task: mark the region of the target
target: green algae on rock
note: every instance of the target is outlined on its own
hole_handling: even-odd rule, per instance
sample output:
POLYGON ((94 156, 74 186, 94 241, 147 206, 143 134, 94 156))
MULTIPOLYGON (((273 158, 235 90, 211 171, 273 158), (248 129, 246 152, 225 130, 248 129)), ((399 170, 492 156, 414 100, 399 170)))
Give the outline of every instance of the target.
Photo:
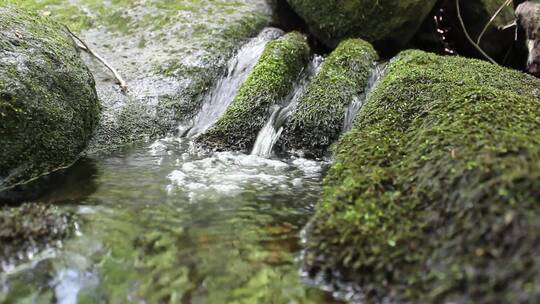
POLYGON ((163 136, 194 116, 199 108, 206 92, 224 72, 229 59, 247 39, 256 35, 271 21, 271 11, 265 0, 184 0, 180 1, 160 0, 149 1, 49 0, 3 0, 8 3, 44 14, 67 25, 122 74, 129 87, 129 94, 122 94, 107 70, 94 60, 86 60, 96 79, 96 88, 103 107, 104 114, 88 150, 90 154, 102 151, 108 152, 132 142, 163 136))
POLYGON ((540 244, 540 80, 524 74, 480 61, 455 57, 441 57, 419 51, 406 51, 392 61, 386 75, 359 114, 354 129, 343 137, 335 147, 335 162, 324 184, 323 198, 308 229, 306 265, 314 269, 339 269, 347 280, 359 285, 367 298, 374 301, 388 297, 407 302, 436 303, 452 302, 463 303, 522 303, 539 301, 540 261, 536 254, 540 244))
POLYGON ((0 265, 15 262, 13 259, 19 259, 19 253, 34 252, 70 236, 74 230, 75 216, 72 212, 58 208, 58 207, 34 203, 26 203, 16 207, 0 207, 0 245, 0 265))
POLYGON ((74 42, 62 26, 46 18, 26 13, 20 10, 8 7, 0 7, 0 191, 7 189, 69 165, 75 161, 86 147, 98 124, 100 108, 96 92, 94 79, 80 57, 74 42))
POLYGON ((402 0, 398 1, 392 0, 375 1, 369 0, 347 0, 343 1, 333 0, 287 0, 291 6, 306 22, 314 34, 328 46, 335 47, 343 38, 361 38, 386 48, 397 48, 403 46, 411 39, 435 4, 436 0, 402 0))
POLYGON ((272 105, 279 105, 290 93, 295 82, 306 65, 309 59, 310 51, 304 36, 296 32, 292 32, 268 43, 259 61, 243 84, 234 100, 223 116, 209 130, 197 138, 198 142, 211 149, 218 150, 228 149, 237 150, 249 150, 253 145, 260 129, 264 126, 272 105))
POLYGON ((337 140, 342 131, 346 113, 346 109, 351 103, 355 97, 359 97, 364 93, 378 55, 370 44, 360 39, 350 39, 341 43, 329 56, 323 63, 319 72, 308 85, 304 94, 300 99, 296 110, 284 130, 279 144, 283 150, 300 150, 317 157, 324 155, 330 145, 337 140))

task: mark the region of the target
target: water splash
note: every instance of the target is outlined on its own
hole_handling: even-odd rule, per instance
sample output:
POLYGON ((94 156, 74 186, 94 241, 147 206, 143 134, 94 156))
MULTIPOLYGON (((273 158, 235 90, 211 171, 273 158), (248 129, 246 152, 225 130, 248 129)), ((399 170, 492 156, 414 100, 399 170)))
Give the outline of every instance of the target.
POLYGON ((51 281, 50 285, 54 288, 55 297, 58 304, 74 304, 78 303, 78 296, 81 289, 85 288, 96 287, 99 283, 99 279, 94 273, 82 271, 78 269, 71 269, 61 269, 55 278, 51 281))
POLYGON ((315 56, 306 70, 301 74, 300 79, 294 87, 293 91, 286 99, 286 101, 283 105, 274 107, 268 120, 264 127, 260 130, 251 154, 263 157, 270 157, 272 153, 273 148, 279 139, 283 130, 285 124, 289 118, 296 109, 300 98, 304 94, 305 88, 311 77, 317 73, 324 58, 320 56, 315 56))
POLYGON ((352 128, 356 117, 359 111, 362 107, 369 96, 369 95, 376 87, 380 80, 384 75, 386 67, 386 63, 375 63, 369 79, 363 94, 359 96, 355 96, 353 100, 349 106, 346 111, 342 132, 344 133, 350 131, 352 128))
POLYGON ((226 75, 220 79, 212 91, 207 95, 200 111, 194 119, 191 126, 179 126, 179 132, 180 136, 193 137, 202 133, 214 124, 225 112, 234 99, 240 87, 261 57, 267 43, 277 38, 283 34, 281 30, 274 28, 265 28, 258 36, 242 47, 236 55, 230 60, 226 75))

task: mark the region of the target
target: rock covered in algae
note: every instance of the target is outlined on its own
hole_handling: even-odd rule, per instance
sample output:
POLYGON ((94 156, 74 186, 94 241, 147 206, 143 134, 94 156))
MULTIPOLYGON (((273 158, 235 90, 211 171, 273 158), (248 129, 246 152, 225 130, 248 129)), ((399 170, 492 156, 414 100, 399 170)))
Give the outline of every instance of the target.
POLYGON ((225 71, 228 59, 251 37, 256 36, 271 20, 271 11, 265 0, 192 0, 172 1, 168 0, 134 1, 61 0, 53 1, 28 0, 2 0, 27 9, 39 12, 67 25, 113 66, 117 69, 129 86, 128 94, 122 94, 108 70, 94 60, 86 60, 96 79, 98 95, 103 105, 103 118, 88 149, 89 153, 110 151, 129 143, 164 136, 196 115, 206 92, 225 71))
POLYGON ((31 253, 69 237, 74 230, 75 216, 71 211, 63 210, 55 206, 33 203, 25 203, 18 207, 0 207, 0 264, 5 263, 12 263, 25 258, 25 253, 31 253))
POLYGON ((375 90, 358 116, 353 130, 344 136, 334 148, 335 162, 324 184, 323 198, 309 227, 307 244, 309 251, 306 262, 311 269, 339 270, 345 279, 360 286, 368 300, 375 302, 388 297, 397 301, 427 303, 531 303, 540 301, 540 260, 537 254, 540 241, 540 79, 480 61, 455 57, 441 57, 419 51, 406 51, 393 60, 385 77, 375 90))
POLYGON ((70 165, 86 147, 98 123, 100 110, 93 77, 81 59, 73 40, 62 26, 46 18, 26 13, 20 10, 8 7, 0 7, 0 191, 36 178, 62 167, 70 165))
POLYGON ((403 46, 411 39, 435 4, 436 0, 384 0, 380 1, 366 0, 286 0, 291 6, 306 22, 314 34, 328 46, 335 47, 343 38, 361 38, 377 45, 392 49, 403 46))
POLYGON ((255 142, 258 132, 264 125, 273 105, 279 105, 291 93, 295 81, 309 60, 310 50, 304 36, 296 32, 292 32, 268 43, 259 61, 239 90, 237 95, 223 116, 206 132, 196 139, 208 148, 219 150, 228 149, 237 150, 249 150, 255 142))
POLYGON ((353 102, 354 98, 360 98, 364 94, 374 65, 374 61, 378 59, 378 55, 370 44, 360 39, 350 39, 341 43, 322 64, 319 72, 307 86, 306 91, 300 99, 296 110, 284 129, 280 144, 284 150, 294 149, 303 151, 308 154, 318 157, 322 156, 330 145, 337 140, 343 128, 347 107, 353 102))

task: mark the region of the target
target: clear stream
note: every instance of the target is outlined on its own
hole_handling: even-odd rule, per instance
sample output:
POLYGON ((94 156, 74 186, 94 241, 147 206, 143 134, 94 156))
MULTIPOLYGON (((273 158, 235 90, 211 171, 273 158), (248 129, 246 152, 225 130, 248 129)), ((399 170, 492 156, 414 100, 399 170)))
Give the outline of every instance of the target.
POLYGON ((328 294, 306 284, 300 275, 297 260, 300 253, 299 233, 312 213, 319 196, 321 179, 327 164, 303 159, 278 160, 233 153, 204 153, 197 151, 189 139, 172 137, 124 149, 112 157, 82 160, 53 182, 56 186, 42 199, 75 211, 79 217, 77 235, 63 242, 61 247, 30 254, 30 262, 15 265, 3 264, 0 276, 0 303, 275 303, 335 303, 328 294))
MULTIPOLYGON (((234 98, 241 84, 255 65, 267 42, 279 36, 281 32, 275 29, 267 29, 242 48, 236 56, 230 60, 227 72, 206 97, 200 112, 192 122, 178 128, 178 136, 130 146, 109 156, 81 160, 62 174, 54 174, 49 182, 52 186, 40 200, 74 211, 78 216, 75 236, 46 250, 25 252, 24 263, 0 263, 0 303, 216 303, 272 303, 336 303, 330 295, 315 287, 318 283, 302 277, 298 260, 301 253, 299 234, 312 214, 320 196, 322 176, 329 164, 300 158, 272 159, 273 144, 278 140, 285 121, 294 111, 308 79, 318 71, 322 58, 317 56, 299 79, 293 91, 269 116, 266 126, 261 130, 251 155, 227 152, 210 153, 197 150, 192 138, 212 125, 226 110, 234 98)), ((348 108, 343 130, 348 130, 366 96, 362 96, 348 108)), ((383 69, 375 69, 365 94, 374 86, 383 69)))

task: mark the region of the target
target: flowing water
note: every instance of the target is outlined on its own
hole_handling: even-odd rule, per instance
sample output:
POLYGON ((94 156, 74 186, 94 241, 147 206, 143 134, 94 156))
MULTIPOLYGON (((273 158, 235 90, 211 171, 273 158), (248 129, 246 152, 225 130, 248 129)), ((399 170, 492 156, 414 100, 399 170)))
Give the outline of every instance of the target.
POLYGON ((204 132, 218 120, 225 112, 234 99, 241 85, 245 80, 258 61, 264 50, 267 43, 283 34, 282 30, 274 28, 267 28, 260 33, 257 37, 253 39, 239 50, 237 54, 230 60, 226 74, 219 80, 214 88, 206 97, 201 109, 191 124, 179 127, 179 133, 188 137, 196 136, 204 132))
POLYGON ((279 139, 286 123, 288 119, 295 111, 299 101, 302 96, 307 85, 312 76, 318 72, 324 57, 315 55, 308 67, 301 73, 299 80, 295 85, 292 92, 285 100, 282 105, 278 105, 273 108, 265 126, 260 130, 251 154, 263 157, 271 157, 273 150, 273 148, 279 139))
POLYGON ((384 75, 386 63, 375 63, 367 84, 363 94, 359 96, 355 96, 353 100, 349 106, 346 111, 342 132, 344 133, 350 131, 353 126, 355 118, 369 96, 369 95, 376 87, 379 81, 384 75))
POLYGON ((320 181, 327 164, 301 159, 267 159, 256 156, 232 153, 209 153, 197 151, 189 138, 171 138, 129 147, 112 157, 82 160, 64 173, 65 177, 51 181, 51 189, 41 200, 75 211, 79 217, 77 234, 56 247, 32 254, 25 263, 2 265, 0 276, 0 303, 275 303, 334 303, 327 294, 303 283, 296 260, 299 253, 299 232, 311 215, 320 193, 320 181))

